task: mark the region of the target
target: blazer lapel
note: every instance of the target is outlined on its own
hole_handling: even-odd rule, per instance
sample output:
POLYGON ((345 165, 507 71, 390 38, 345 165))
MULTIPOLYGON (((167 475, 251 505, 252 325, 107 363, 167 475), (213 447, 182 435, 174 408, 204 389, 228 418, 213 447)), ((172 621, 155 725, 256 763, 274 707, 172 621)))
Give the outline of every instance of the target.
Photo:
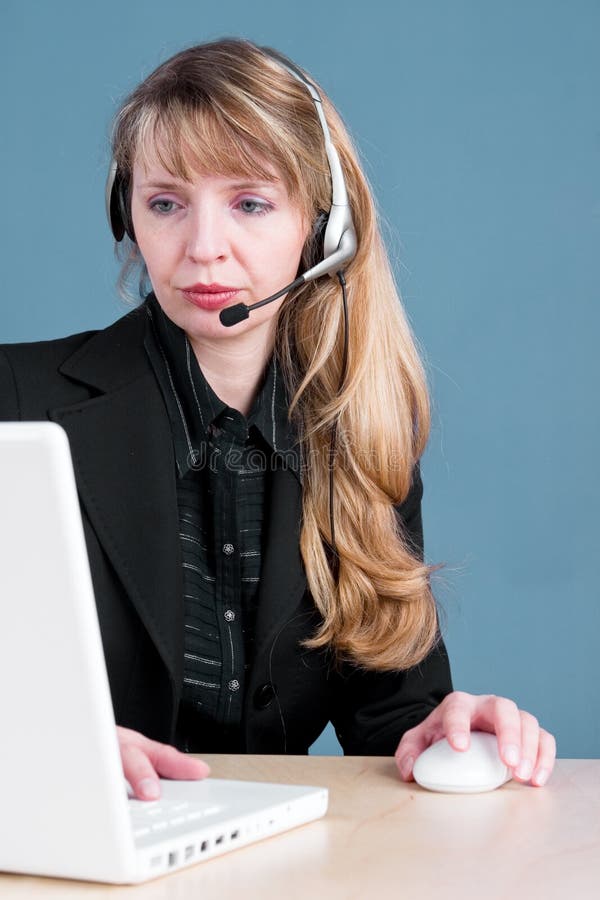
POLYGON ((182 679, 183 604, 173 445, 164 403, 144 350, 145 316, 140 309, 94 337, 61 367, 62 373, 104 391, 98 396, 75 405, 49 411, 50 418, 62 425, 68 434, 82 502, 109 559, 176 683, 182 679))

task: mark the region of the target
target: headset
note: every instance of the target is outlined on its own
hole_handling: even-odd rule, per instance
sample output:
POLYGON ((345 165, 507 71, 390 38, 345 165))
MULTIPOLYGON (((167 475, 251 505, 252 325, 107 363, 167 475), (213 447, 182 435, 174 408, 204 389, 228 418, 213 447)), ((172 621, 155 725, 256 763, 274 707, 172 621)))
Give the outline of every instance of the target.
MULTIPOLYGON (((326 153, 330 170, 332 197, 329 211, 320 213, 313 227, 313 239, 323 235, 323 258, 275 294, 249 306, 242 303, 223 309, 219 314, 221 323, 226 327, 230 327, 249 317, 250 312, 279 298, 289 291, 325 275, 337 278, 341 286, 344 312, 344 344, 342 370, 338 391, 339 395, 345 381, 347 365, 348 325, 346 286, 343 270, 356 254, 357 238, 353 222, 344 175, 337 150, 333 143, 323 109, 322 99, 316 87, 297 66, 284 56, 271 48, 259 47, 263 53, 281 66, 307 89, 313 101, 323 134, 326 153)), ((117 242, 123 241, 125 233, 135 243, 135 236, 130 210, 129 177, 120 172, 114 159, 110 165, 105 191, 106 213, 114 237, 117 242)), ((339 571, 339 559, 335 543, 333 511, 333 468, 337 427, 337 418, 332 427, 329 461, 330 482, 329 505, 331 528, 331 544, 333 573, 336 581, 339 571)))

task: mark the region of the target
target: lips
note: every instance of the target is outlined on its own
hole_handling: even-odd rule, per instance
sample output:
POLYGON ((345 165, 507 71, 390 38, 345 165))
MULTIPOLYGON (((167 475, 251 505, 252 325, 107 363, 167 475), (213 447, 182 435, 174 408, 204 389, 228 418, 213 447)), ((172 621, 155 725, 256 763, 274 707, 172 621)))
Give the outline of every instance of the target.
POLYGON ((239 288, 213 283, 210 284, 198 283, 191 286, 181 289, 184 297, 194 305, 201 308, 210 310, 219 308, 223 306, 233 297, 238 293, 239 288))
POLYGON ((230 286, 223 285, 219 283, 203 284, 205 283, 198 283, 181 289, 185 292, 203 294, 225 293, 228 292, 237 291, 237 288, 230 286))

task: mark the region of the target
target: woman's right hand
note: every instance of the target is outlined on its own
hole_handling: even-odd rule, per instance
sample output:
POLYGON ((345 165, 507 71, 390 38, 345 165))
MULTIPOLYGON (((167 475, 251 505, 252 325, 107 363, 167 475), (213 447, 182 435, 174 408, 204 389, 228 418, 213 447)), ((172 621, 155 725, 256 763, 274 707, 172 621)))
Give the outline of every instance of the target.
POLYGON ((138 732, 121 726, 117 726, 117 734, 124 774, 132 789, 136 798, 143 800, 157 800, 160 796, 160 775, 172 779, 195 780, 204 778, 210 774, 210 767, 201 760, 193 758, 171 746, 150 739, 138 732))

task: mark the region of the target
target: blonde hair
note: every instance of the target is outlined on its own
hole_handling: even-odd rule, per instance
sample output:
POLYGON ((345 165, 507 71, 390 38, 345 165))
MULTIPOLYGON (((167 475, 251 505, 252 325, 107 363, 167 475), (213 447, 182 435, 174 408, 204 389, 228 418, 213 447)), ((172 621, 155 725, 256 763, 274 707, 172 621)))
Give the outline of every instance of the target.
MULTIPOLYGON (((330 648, 341 659, 372 670, 400 670, 416 665, 430 652, 438 637, 437 608, 429 585, 432 568, 421 561, 394 509, 408 496, 412 478, 427 441, 431 422, 425 374, 395 284, 379 228, 372 195, 350 138, 335 108, 319 87, 332 138, 341 159, 358 240, 357 254, 347 268, 349 335, 346 379, 341 394, 337 394, 343 361, 343 315, 339 285, 327 276, 289 293, 279 309, 274 349, 291 398, 290 417, 298 426, 305 468, 300 546, 309 588, 322 618, 318 631, 303 643, 308 648, 330 648), (335 543, 339 560, 338 582, 332 574, 326 549, 332 543, 329 509, 329 449, 331 428, 338 419, 334 483, 335 543)), ((113 155, 121 172, 131 176, 134 160, 150 151, 171 174, 190 181, 194 172, 271 178, 273 165, 283 178, 290 196, 311 222, 331 204, 331 182, 321 128, 308 90, 250 41, 227 39, 187 48, 165 62, 131 93, 116 116, 112 142, 113 155)), ((133 266, 144 263, 135 244, 126 239, 126 257, 120 284, 133 266)), ((316 250, 308 240, 301 265, 309 266, 316 250)))

